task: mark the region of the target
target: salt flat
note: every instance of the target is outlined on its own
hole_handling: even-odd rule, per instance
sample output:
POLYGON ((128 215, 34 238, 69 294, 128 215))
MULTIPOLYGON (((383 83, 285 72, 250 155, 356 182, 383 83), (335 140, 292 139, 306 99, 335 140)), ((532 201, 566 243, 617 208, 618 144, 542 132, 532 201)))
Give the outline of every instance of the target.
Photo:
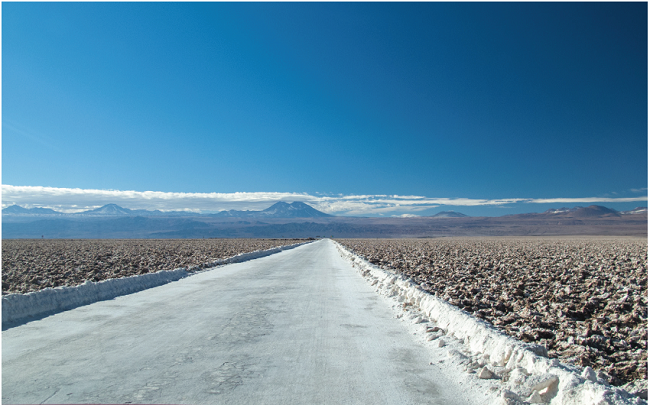
POLYGON ((338 252, 331 241, 323 240, 260 259, 221 267, 155 288, 78 308, 6 330, 2 335, 2 398, 4 403, 110 403, 247 404, 251 403, 284 404, 324 403, 348 404, 425 404, 473 404, 490 402, 484 391, 476 390, 443 363, 431 362, 429 349, 408 332, 403 321, 396 319, 394 311, 338 252))

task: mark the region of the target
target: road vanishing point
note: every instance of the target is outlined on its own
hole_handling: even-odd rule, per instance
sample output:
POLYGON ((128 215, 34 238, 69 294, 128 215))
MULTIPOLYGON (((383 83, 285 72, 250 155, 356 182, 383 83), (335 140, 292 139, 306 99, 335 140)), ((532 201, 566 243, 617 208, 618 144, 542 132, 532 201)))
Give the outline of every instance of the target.
POLYGON ((390 306, 339 253, 333 241, 321 240, 263 258, 216 268, 158 287, 77 308, 2 331, 2 403, 59 404, 119 403, 178 404, 474 404, 476 395, 446 373, 443 365, 431 364, 428 349, 409 332, 390 306))

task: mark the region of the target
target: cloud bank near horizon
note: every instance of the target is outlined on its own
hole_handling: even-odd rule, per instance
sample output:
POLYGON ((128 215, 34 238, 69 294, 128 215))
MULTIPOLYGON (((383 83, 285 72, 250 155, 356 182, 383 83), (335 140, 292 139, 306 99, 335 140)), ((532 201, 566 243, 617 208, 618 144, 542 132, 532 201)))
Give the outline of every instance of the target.
POLYGON ((468 207, 477 206, 506 206, 518 203, 548 204, 610 203, 647 202, 647 195, 643 196, 623 198, 597 197, 575 198, 514 198, 492 199, 452 198, 432 198, 421 196, 377 195, 313 195, 305 193, 279 192, 194 193, 121 190, 110 190, 2 185, 2 208, 15 204, 28 208, 41 207, 69 213, 97 208, 109 203, 113 203, 132 209, 141 209, 169 211, 212 212, 232 209, 239 210, 262 210, 279 201, 289 202, 300 201, 311 205, 318 210, 331 214, 352 216, 401 214, 402 215, 414 215, 418 212, 442 206, 468 207))

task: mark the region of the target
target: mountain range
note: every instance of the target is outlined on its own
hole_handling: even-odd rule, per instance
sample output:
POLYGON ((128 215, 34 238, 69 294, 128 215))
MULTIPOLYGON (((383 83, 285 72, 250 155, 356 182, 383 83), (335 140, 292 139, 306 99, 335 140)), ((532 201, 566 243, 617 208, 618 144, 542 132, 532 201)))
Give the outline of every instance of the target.
MULTIPOLYGON (((136 210, 125 208, 115 204, 107 204, 99 208, 75 213, 63 213, 47 208, 26 208, 16 205, 10 206, 2 210, 2 215, 13 217, 45 217, 50 216, 74 218, 87 217, 125 217, 134 216, 151 217, 155 216, 174 217, 188 217, 207 216, 217 218, 324 218, 333 216, 317 210, 305 203, 301 202, 288 203, 284 202, 277 202, 268 208, 258 211, 226 210, 210 214, 203 214, 184 211, 167 211, 138 209, 136 210)), ((508 217, 565 217, 580 218, 630 215, 647 213, 647 207, 640 207, 627 211, 620 211, 597 205, 592 205, 587 207, 559 208, 553 208, 540 213, 513 214, 508 217)), ((432 218, 468 218, 468 215, 454 211, 442 211, 428 217, 432 218)))
POLYGON ((510 216, 517 217, 534 217, 569 218, 580 218, 603 217, 619 217, 622 215, 647 214, 647 207, 638 207, 632 210, 626 211, 618 211, 605 207, 596 205, 592 205, 587 207, 583 207, 579 206, 571 208, 549 209, 542 213, 516 214, 510 216))
POLYGON ((379 217, 368 218, 331 216, 300 202, 289 203, 279 202, 262 211, 241 211, 233 210, 210 214, 200 214, 188 212, 167 212, 129 209, 113 204, 75 214, 66 214, 43 208, 26 209, 15 205, 2 210, 2 239, 29 238, 86 238, 90 239, 119 238, 272 238, 298 237, 399 238, 414 237, 419 238, 481 236, 511 236, 596 235, 648 237, 647 207, 621 212, 600 206, 551 209, 541 213, 506 215, 499 217, 472 217, 452 211, 444 211, 429 217, 413 217, 409 218, 379 217))
POLYGON ((330 215, 317 210, 307 204, 300 202, 287 203, 285 202, 277 202, 270 207, 261 211, 239 211, 235 210, 223 211, 213 214, 201 214, 184 211, 171 211, 165 212, 158 210, 134 210, 125 208, 115 204, 108 204, 99 208, 76 213, 64 213, 44 208, 33 208, 29 209, 21 207, 17 205, 13 205, 2 210, 2 215, 17 216, 53 216, 74 218, 85 217, 120 217, 139 216, 146 217, 155 216, 178 217, 192 217, 205 215, 215 217, 258 218, 311 218, 330 217, 330 215))

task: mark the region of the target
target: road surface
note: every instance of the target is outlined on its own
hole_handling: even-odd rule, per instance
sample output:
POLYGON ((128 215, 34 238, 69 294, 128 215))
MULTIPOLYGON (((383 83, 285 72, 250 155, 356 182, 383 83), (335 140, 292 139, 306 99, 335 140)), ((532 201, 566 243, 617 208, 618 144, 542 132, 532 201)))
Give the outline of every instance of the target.
POLYGON ((159 287, 74 309, 6 330, 2 334, 2 403, 39 403, 296 404, 475 404, 475 396, 445 374, 439 366, 430 364, 428 350, 416 341, 394 314, 393 310, 339 254, 332 241, 323 240, 267 257, 214 269, 159 287))

